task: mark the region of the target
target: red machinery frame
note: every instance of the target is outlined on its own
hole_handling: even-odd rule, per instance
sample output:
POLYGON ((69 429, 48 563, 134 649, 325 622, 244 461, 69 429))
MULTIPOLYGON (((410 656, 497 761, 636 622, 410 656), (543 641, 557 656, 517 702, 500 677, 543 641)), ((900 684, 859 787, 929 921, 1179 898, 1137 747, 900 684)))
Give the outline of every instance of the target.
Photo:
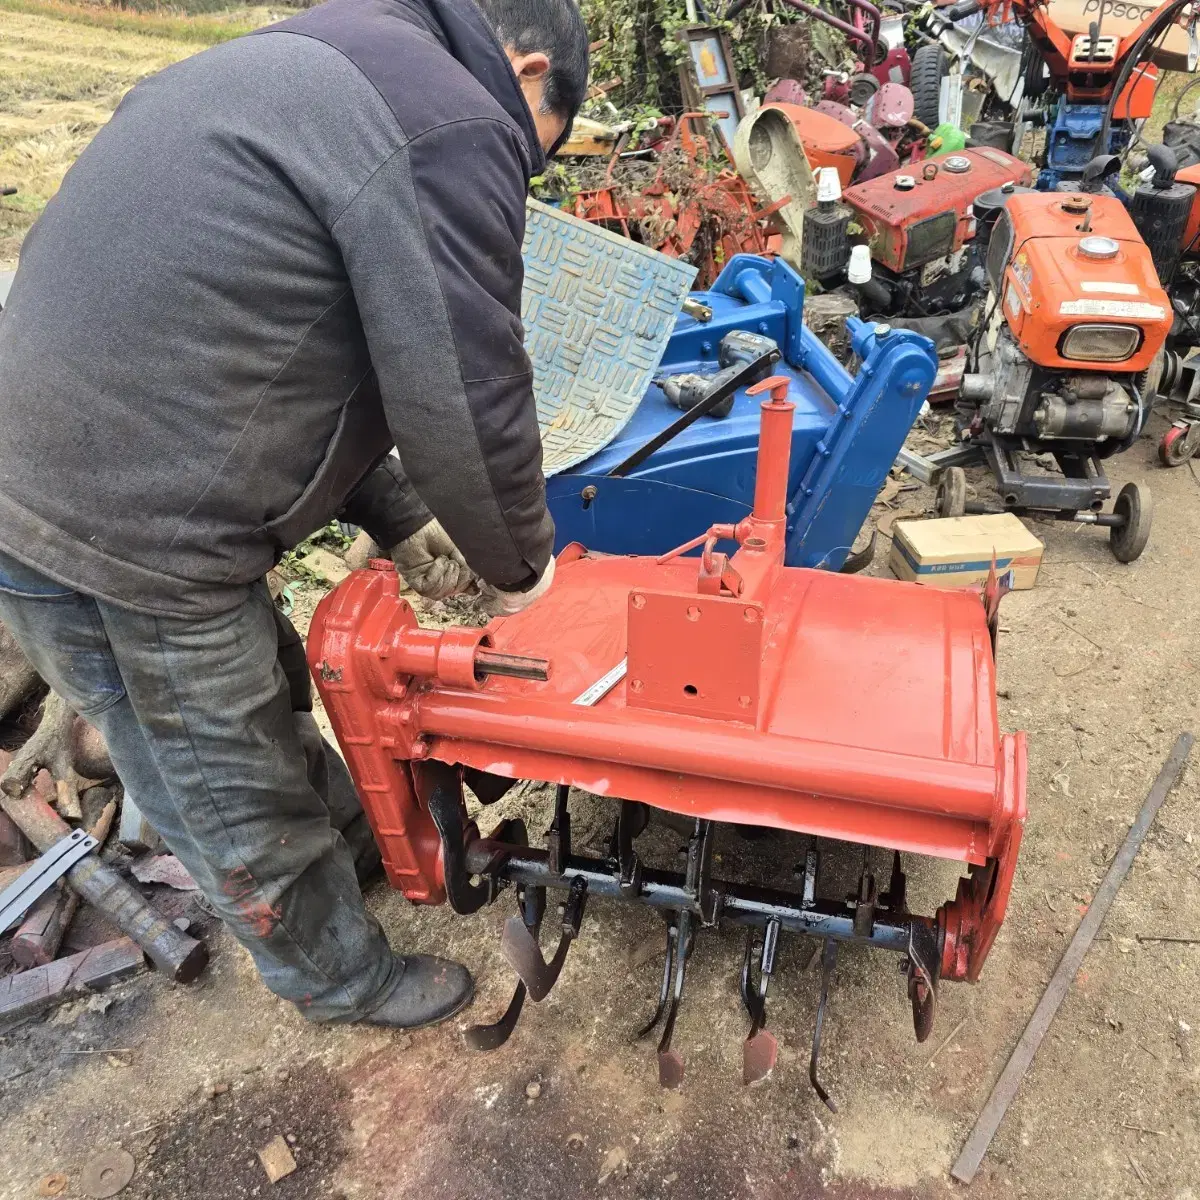
MULTIPOLYGON (((694 928, 726 920, 764 930, 763 980, 769 976, 779 931, 805 932, 827 942, 826 986, 837 941, 860 940, 907 955, 916 1033, 929 1036, 938 978, 976 980, 1007 909, 1025 813, 1025 735, 1000 735, 995 702, 993 644, 998 594, 927 589, 917 585, 782 566, 792 410, 785 378, 774 378, 763 413, 754 509, 738 526, 719 526, 661 559, 597 556, 574 544, 560 555, 552 590, 526 611, 479 628, 423 629, 402 596, 390 561, 356 572, 319 604, 308 640, 309 663, 382 851, 389 880, 412 900, 472 911, 515 883, 523 909, 505 928, 505 955, 521 977, 515 1012, 527 990, 538 1000, 557 976, 587 895, 611 895, 651 905, 669 914, 668 957, 657 1021, 666 1007, 672 968, 677 979, 660 1050, 660 1075, 668 1085, 683 1074, 669 1041, 694 928), (853 903, 818 899, 814 850, 803 896, 722 882, 710 872, 713 822, 751 823, 894 850, 889 892, 879 895, 868 872, 853 903), (557 784, 559 800, 545 851, 528 847, 523 826, 483 839, 465 815, 463 781, 486 801, 520 778, 557 784), (616 865, 571 854, 567 797, 572 786, 622 799, 616 865), (670 810, 695 820, 686 876, 650 869, 631 846, 641 806, 670 810), (971 864, 956 896, 930 917, 913 916, 905 906, 900 851, 957 859, 971 864), (569 891, 560 953, 546 965, 535 941, 546 888, 569 891)), ((766 983, 748 988, 748 955, 742 993, 756 1022, 747 1045, 747 1079, 763 1043, 766 983)), ((515 1023, 512 1007, 498 1025, 478 1027, 473 1045, 497 1046, 515 1023)))

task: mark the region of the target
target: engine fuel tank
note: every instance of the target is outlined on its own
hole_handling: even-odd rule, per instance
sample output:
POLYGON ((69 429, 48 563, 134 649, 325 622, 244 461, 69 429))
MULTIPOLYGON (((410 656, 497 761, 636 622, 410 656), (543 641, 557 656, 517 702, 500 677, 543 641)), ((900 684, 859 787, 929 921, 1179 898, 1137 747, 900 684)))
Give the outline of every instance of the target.
POLYGON ((898 274, 957 251, 974 236, 976 223, 972 208, 975 198, 1006 183, 1028 185, 1032 180, 1029 166, 1009 153, 985 146, 913 164, 844 190, 843 200, 855 210, 870 240, 872 259, 898 274))

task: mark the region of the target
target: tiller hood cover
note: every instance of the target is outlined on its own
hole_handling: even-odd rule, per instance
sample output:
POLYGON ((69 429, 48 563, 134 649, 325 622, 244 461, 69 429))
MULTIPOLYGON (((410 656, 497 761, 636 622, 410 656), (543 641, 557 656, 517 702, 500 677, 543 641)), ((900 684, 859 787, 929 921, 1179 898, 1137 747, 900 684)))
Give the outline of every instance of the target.
POLYGON ((527 995, 540 1001, 558 977, 590 896, 620 898, 659 909, 668 922, 659 1008, 644 1032, 663 1022, 658 1065, 664 1086, 682 1082, 683 1060, 671 1044, 688 958, 697 930, 730 922, 750 929, 741 988, 751 1025, 744 1052, 744 1079, 761 1080, 775 1064, 776 1042, 765 1027, 767 990, 781 932, 800 933, 824 943, 824 975, 809 1077, 831 1105, 816 1076, 817 1050, 837 945, 855 939, 904 956, 917 1037, 929 1036, 940 980, 976 980, 1005 914, 1025 815, 1025 739, 999 733, 995 697, 994 634, 1000 588, 994 577, 983 594, 782 566, 792 407, 785 378, 767 379, 753 513, 736 526, 717 526, 662 559, 595 555, 575 544, 560 554, 553 588, 526 611, 480 628, 421 629, 389 561, 355 572, 316 609, 307 648, 313 674, 380 845, 390 882, 414 901, 474 912, 514 883, 520 912, 506 923, 502 951, 521 981, 503 1018, 467 1032, 470 1045, 489 1049, 507 1040, 527 995), (807 851, 802 889, 789 892, 718 878, 712 864, 713 829, 717 821, 765 827, 893 850, 886 891, 865 864, 853 899, 821 895, 818 850, 807 851), (534 847, 517 821, 484 840, 465 812, 463 783, 487 804, 519 779, 557 784, 554 822, 534 847), (928 917, 908 912, 901 853, 932 855, 970 864, 954 896, 928 917), (571 849, 569 804, 572 787, 621 799, 610 856, 588 859, 571 849), (684 870, 662 870, 643 862, 636 843, 652 808, 681 814, 692 831, 684 870), (548 889, 566 892, 558 950, 547 962, 537 943, 548 889), (761 936, 756 980, 750 941, 761 936))

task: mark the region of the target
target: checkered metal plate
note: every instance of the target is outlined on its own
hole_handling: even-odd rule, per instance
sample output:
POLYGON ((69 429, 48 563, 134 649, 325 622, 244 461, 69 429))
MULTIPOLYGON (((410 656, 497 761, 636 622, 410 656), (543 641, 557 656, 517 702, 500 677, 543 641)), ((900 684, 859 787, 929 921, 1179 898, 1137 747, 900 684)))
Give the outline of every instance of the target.
POLYGON ((695 268, 533 200, 528 203, 524 248, 525 277, 522 306, 526 345, 533 363, 535 396, 544 452, 543 472, 549 477, 587 459, 614 439, 633 415, 662 356, 681 305, 697 272, 695 268))

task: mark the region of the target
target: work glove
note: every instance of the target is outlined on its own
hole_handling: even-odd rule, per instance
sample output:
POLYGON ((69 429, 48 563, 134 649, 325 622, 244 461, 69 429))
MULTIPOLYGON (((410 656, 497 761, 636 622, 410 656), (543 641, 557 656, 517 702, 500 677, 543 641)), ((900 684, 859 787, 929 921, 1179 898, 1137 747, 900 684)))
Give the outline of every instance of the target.
POLYGON ((439 600, 466 591, 475 577, 455 545, 436 518, 431 520, 418 531, 391 549, 391 558, 408 586, 426 599, 439 600))
POLYGON ((550 588, 554 577, 555 561, 552 555, 543 574, 529 590, 522 592, 506 592, 487 584, 481 584, 480 591, 482 605, 487 613, 492 616, 509 616, 519 612, 534 602, 550 588))

